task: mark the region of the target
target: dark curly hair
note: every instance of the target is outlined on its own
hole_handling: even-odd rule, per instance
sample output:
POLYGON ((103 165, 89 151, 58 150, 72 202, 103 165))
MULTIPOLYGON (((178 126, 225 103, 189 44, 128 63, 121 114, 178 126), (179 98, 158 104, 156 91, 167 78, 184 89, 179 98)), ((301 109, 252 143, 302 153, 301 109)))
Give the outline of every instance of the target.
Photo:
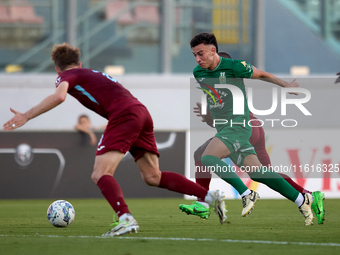
POLYGON ((195 35, 191 40, 190 43, 191 48, 192 48, 203 43, 205 45, 212 45, 216 48, 216 52, 218 52, 218 46, 216 38, 214 34, 213 33, 209 33, 206 32, 195 35))

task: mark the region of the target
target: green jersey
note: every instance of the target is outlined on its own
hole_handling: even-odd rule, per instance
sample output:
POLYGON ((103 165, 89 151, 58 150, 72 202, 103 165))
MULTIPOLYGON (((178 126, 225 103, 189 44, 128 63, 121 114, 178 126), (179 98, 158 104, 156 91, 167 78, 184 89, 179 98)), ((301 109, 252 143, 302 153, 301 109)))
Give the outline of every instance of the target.
POLYGON ((243 80, 243 78, 251 78, 253 74, 253 66, 245 61, 228 59, 220 57, 220 61, 214 70, 203 69, 198 65, 193 71, 194 76, 202 89, 207 96, 207 101, 208 109, 211 113, 214 120, 221 119, 228 121, 227 123, 216 125, 217 130, 219 131, 225 127, 236 126, 241 126, 247 130, 251 130, 251 128, 248 124, 249 118, 249 110, 247 102, 245 87, 243 80), (230 84, 235 86, 242 91, 244 104, 244 114, 234 114, 233 103, 233 96, 230 90, 226 88, 215 88, 215 84, 230 84))

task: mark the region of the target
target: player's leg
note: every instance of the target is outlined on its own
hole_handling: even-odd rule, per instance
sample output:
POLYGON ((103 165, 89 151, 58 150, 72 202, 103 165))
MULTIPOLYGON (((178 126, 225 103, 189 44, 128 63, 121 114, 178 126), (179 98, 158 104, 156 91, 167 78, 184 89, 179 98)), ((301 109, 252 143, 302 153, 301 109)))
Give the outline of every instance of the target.
POLYGON ((307 193, 312 194, 312 192, 303 188, 303 187, 299 185, 295 182, 294 182, 292 178, 285 174, 279 173, 279 175, 283 178, 295 189, 299 192, 302 193, 307 193))
POLYGON ((233 169, 229 168, 231 167, 220 159, 224 158, 228 158, 231 153, 230 149, 228 148, 226 144, 221 141, 218 137, 214 137, 210 142, 207 147, 202 156, 201 161, 203 165, 209 168, 213 171, 220 177, 234 187, 239 193, 242 197, 246 193, 251 193, 245 185, 233 170, 233 169))
MULTIPOLYGON (((252 133, 251 137, 249 141, 252 146, 253 144, 257 157, 262 165, 263 166, 269 167, 271 164, 270 158, 267 152, 265 145, 265 134, 260 122, 255 117, 251 117, 252 121, 252 125, 254 126, 252 129, 252 133)), ((299 192, 302 193, 308 193, 312 194, 313 193, 305 189, 292 180, 288 175, 283 174, 279 173, 291 186, 299 192)))
POLYGON ((139 227, 137 223, 130 213, 130 212, 124 198, 123 193, 119 185, 113 176, 116 169, 119 163, 124 156, 122 152, 116 150, 107 152, 101 155, 96 155, 95 161, 94 170, 91 177, 93 181, 97 184, 103 195, 116 213, 119 218, 119 232, 116 227, 103 235, 112 235, 110 236, 126 234, 133 231, 137 232, 139 227), (124 225, 124 228, 121 226, 124 225))
POLYGON ((249 140, 250 144, 253 145, 255 151, 258 159, 263 166, 269 167, 271 164, 270 158, 267 152, 265 144, 265 134, 260 122, 254 117, 251 118, 252 121, 252 125, 254 125, 254 127, 252 127, 252 134, 249 140))
POLYGON ((119 185, 113 177, 115 171, 119 163, 124 156, 124 153, 117 151, 110 151, 100 155, 95 156, 95 163, 93 172, 91 178, 100 189, 103 195, 117 214, 119 217, 125 213, 130 213, 124 199, 122 191, 119 185))
MULTIPOLYGON (((322 192, 318 191, 312 192, 305 189, 301 186, 299 185, 291 178, 287 175, 286 174, 278 173, 281 177, 291 185, 294 189, 303 194, 308 193, 312 195, 313 200, 312 205, 311 207, 317 217, 319 225, 323 223, 324 219, 325 212, 323 203, 324 195, 322 192)), ((263 166, 269 166, 270 164, 270 160, 267 152, 265 148, 265 146, 260 143, 260 146, 255 146, 255 150, 258 157, 258 158, 263 166)))
POLYGON ((141 106, 135 106, 124 110, 117 116, 109 120, 108 124, 99 143, 96 155, 95 166, 92 178, 102 192, 102 193, 116 213, 119 218, 119 221, 116 227, 112 229, 104 235, 108 235, 112 236, 125 234, 133 231, 137 232, 139 227, 137 222, 130 213, 124 199, 123 193, 119 185, 116 181, 113 176, 118 164, 125 154, 131 147, 137 139, 144 125, 143 115, 141 113, 145 107, 141 106))
MULTIPOLYGON (((209 189, 209 187, 211 179, 211 173, 208 169, 208 168, 202 165, 201 160, 202 155, 204 151, 209 143, 213 138, 211 138, 208 140, 198 148, 196 150, 194 153, 195 171, 195 179, 196 183, 203 187, 207 189, 209 189)), ((200 217, 204 219, 207 219, 210 215, 210 211, 209 204, 208 204, 201 199, 199 197, 194 203, 190 205, 186 204, 180 204, 178 208, 189 215, 195 215, 200 217)))
POLYGON ((138 137, 132 146, 130 152, 134 157, 140 170, 143 179, 148 185, 155 186, 184 194, 193 195, 202 199, 209 204, 213 204, 218 210, 214 211, 219 214, 220 222, 223 223, 226 219, 224 208, 224 196, 223 192, 217 192, 216 194, 189 180, 182 175, 172 172, 160 172, 158 162, 158 158, 159 154, 157 148, 153 130, 153 121, 147 109, 144 106, 138 114, 139 118, 143 120, 143 127, 138 137), (223 210, 221 209, 223 204, 223 210))
MULTIPOLYGON (((254 117, 251 119, 253 120, 252 125, 260 127, 252 127, 252 135, 249 142, 253 145, 258 158, 261 164, 268 167, 271 165, 270 158, 267 152, 265 145, 265 134, 263 129, 260 124, 255 121, 258 120, 254 117)), ((295 182, 287 175, 279 173, 294 189, 301 193, 307 193, 312 194, 313 201, 311 207, 317 217, 319 225, 323 223, 325 212, 324 208, 323 201, 324 194, 319 191, 311 192, 305 189, 299 185, 295 182)))
POLYGON ((145 152, 143 156, 136 161, 141 173, 142 178, 147 185, 152 186, 163 188, 173 191, 181 193, 190 195, 194 195, 202 199, 206 197, 208 190, 193 182, 188 179, 182 175, 174 172, 162 171, 162 173, 159 169, 158 158, 155 154, 149 152, 145 152))
POLYGON ((143 156, 136 160, 138 166, 140 170, 142 177, 146 184, 157 187, 167 189, 171 191, 178 192, 183 194, 192 195, 200 198, 210 205, 215 207, 215 211, 219 217, 221 225, 226 219, 225 213, 225 209, 224 196, 223 192, 219 191, 209 191, 196 183, 192 182, 184 176, 180 174, 172 172, 164 171, 161 172, 159 169, 158 159, 158 155, 150 152, 145 152, 143 156))
POLYGON ((323 193, 320 191, 316 191, 312 192, 303 188, 295 182, 287 175, 280 173, 279 173, 292 187, 301 193, 308 193, 312 195, 313 201, 311 207, 316 216, 318 220, 318 224, 323 224, 323 222, 325 217, 324 202, 323 204, 324 197, 324 193, 323 193))
MULTIPOLYGON (((252 130, 252 135, 250 140, 249 140, 252 145, 253 145, 257 156, 259 160, 263 167, 264 166, 268 167, 271 165, 270 158, 267 152, 265 145, 265 134, 263 129, 260 125, 256 124, 256 120, 254 120, 255 116, 252 120, 253 120, 252 124, 255 126, 260 126, 258 127, 253 127, 252 130)), ((287 175, 279 173, 291 186, 299 192, 302 193, 311 193, 309 194, 313 193, 307 190, 306 190, 295 182, 287 175)))
MULTIPOLYGON (((264 136, 263 139, 259 139, 258 141, 255 145, 253 144, 258 158, 259 160, 263 167, 264 166, 269 167, 271 164, 270 159, 265 147, 264 136)), ((297 191, 301 194, 302 193, 310 193, 310 192, 306 190, 293 181, 290 177, 284 174, 278 173, 282 178, 286 181, 297 191)), ((314 203, 315 202, 313 202, 312 207, 312 209, 317 207, 313 207, 314 203)), ((316 199, 315 200, 313 195, 313 201, 317 200, 316 199)), ((323 207, 323 202, 321 206, 320 204, 320 207, 323 207)), ((270 181, 272 180, 267 180, 270 181)))
MULTIPOLYGON (((257 192, 249 190, 237 175, 232 167, 220 159, 230 157, 236 165, 238 161, 238 159, 232 156, 235 154, 230 152, 233 150, 234 142, 237 142, 232 138, 232 134, 227 134, 226 132, 222 133, 217 133, 209 144, 204 152, 201 160, 203 165, 210 168, 222 179, 227 182, 235 188, 238 192, 242 198, 243 206, 242 215, 243 217, 250 213, 259 198, 259 196, 257 192), (228 137, 228 139, 223 139, 228 137)), ((249 137, 245 140, 248 142, 249 137)))
POLYGON ((209 187, 211 179, 211 172, 207 168, 202 165, 201 160, 203 153, 207 147, 210 142, 213 138, 211 138, 208 140, 203 144, 194 152, 195 172, 195 177, 196 183, 207 189, 209 189, 209 187))
POLYGON ((312 225, 313 215, 311 209, 312 197, 309 193, 304 194, 300 193, 296 190, 278 174, 274 172, 269 169, 262 166, 255 154, 250 154, 245 157, 243 164, 244 168, 248 171, 251 178, 253 180, 264 184, 276 191, 288 199, 294 202, 298 206, 300 211, 305 218, 305 225, 312 225))

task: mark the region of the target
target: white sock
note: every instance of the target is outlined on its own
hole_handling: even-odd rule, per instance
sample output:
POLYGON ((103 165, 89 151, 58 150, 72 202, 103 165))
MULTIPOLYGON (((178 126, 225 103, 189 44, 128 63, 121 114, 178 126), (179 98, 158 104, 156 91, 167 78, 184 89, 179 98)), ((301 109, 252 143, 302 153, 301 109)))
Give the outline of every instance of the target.
POLYGON ((205 202, 200 201, 196 201, 199 203, 209 209, 209 204, 205 202))
POLYGON ((243 197, 250 194, 251 192, 248 188, 246 191, 241 194, 240 193, 241 197, 243 197))
POLYGON ((131 220, 134 219, 132 215, 130 213, 126 213, 124 214, 119 217, 119 221, 125 221, 127 219, 131 220))
POLYGON ((205 202, 210 205, 213 203, 213 199, 211 195, 210 195, 208 191, 207 194, 204 199, 205 202))
POLYGON ((295 199, 295 204, 299 207, 303 204, 305 199, 302 193, 299 193, 299 194, 296 200, 295 199))

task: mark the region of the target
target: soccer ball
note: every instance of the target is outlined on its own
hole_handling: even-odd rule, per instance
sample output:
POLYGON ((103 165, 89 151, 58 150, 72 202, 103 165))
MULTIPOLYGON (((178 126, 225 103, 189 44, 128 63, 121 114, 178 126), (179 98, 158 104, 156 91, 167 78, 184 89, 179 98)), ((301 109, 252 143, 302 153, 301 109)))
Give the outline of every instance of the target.
POLYGON ((62 200, 57 200, 52 203, 48 208, 47 213, 47 217, 49 221, 53 226, 58 227, 66 227, 70 225, 73 221, 75 217, 75 212, 74 208, 68 201, 62 200))

